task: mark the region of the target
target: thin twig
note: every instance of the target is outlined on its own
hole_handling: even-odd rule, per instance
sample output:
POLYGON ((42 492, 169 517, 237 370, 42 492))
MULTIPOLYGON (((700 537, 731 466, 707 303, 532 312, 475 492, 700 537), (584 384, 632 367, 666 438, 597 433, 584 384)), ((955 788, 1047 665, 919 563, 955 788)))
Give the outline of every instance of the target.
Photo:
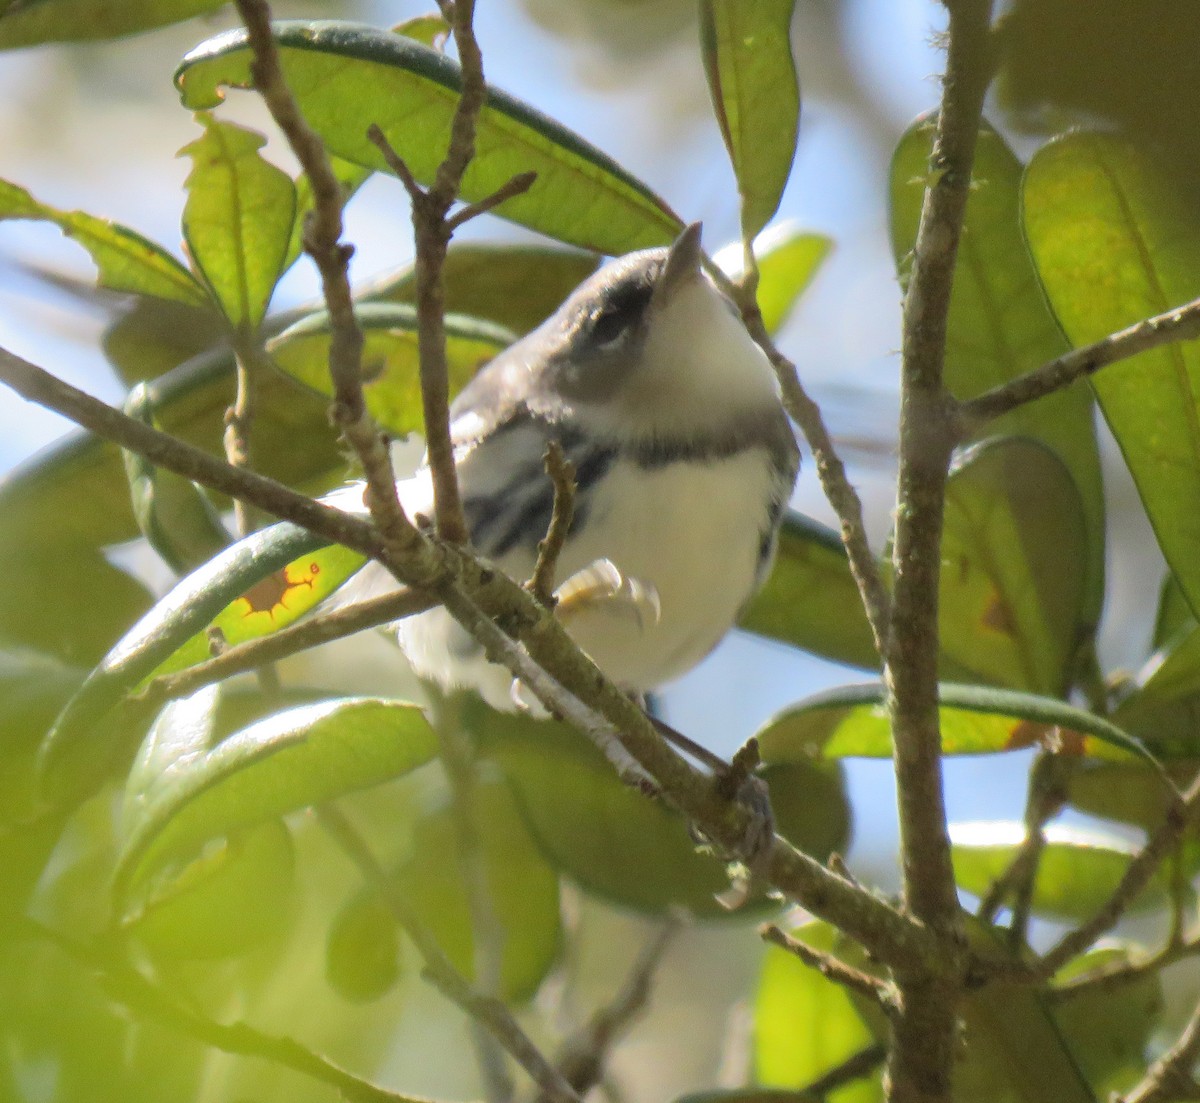
POLYGON ((1032 371, 961 404, 959 412, 963 438, 973 435, 981 424, 1063 388, 1106 367, 1168 343, 1200 338, 1200 298, 1187 304, 1135 324, 1084 347, 1072 350, 1032 371))
POLYGON ((1195 822, 1200 810, 1200 773, 1183 794, 1169 805, 1162 824, 1130 862, 1117 886, 1089 920, 1068 932, 1041 958, 1032 963, 1007 959, 1003 961, 980 959, 972 964, 979 979, 998 978, 1012 982, 1041 983, 1051 978, 1067 963, 1086 950, 1101 936, 1115 925, 1135 898, 1144 890, 1166 857, 1172 852, 1185 831, 1195 822))
POLYGON ((998 876, 981 902, 977 914, 982 921, 990 924, 1009 895, 1013 896, 1013 920, 1010 926, 1010 944, 1015 948, 1023 943, 1038 865, 1045 843, 1044 826, 1062 804, 1063 793, 1057 756, 1043 751, 1034 762, 1030 775, 1025 814, 1025 837, 1008 867, 998 876))
POLYGON ((202 687, 289 657, 317 646, 426 611, 438 602, 430 595, 409 589, 404 589, 340 608, 288 627, 270 635, 230 647, 211 659, 176 673, 157 677, 136 695, 134 699, 153 705, 189 695, 202 687))
POLYGON ((887 1013, 892 1015, 897 1009, 895 992, 888 982, 849 965, 832 955, 818 950, 793 937, 774 924, 767 924, 760 928, 759 933, 762 938, 799 958, 804 964, 814 969, 833 982, 866 996, 887 1013))
POLYGON ((417 1097, 388 1090, 360 1078, 334 1064, 292 1038, 263 1032, 243 1022, 223 1023, 207 1018, 118 958, 91 947, 26 917, 18 917, 15 922, 31 936, 51 942, 81 966, 95 974, 106 992, 137 1014, 229 1054, 270 1061, 332 1087, 345 1098, 363 1103, 426 1103, 417 1097))
POLYGON ((490 195, 475 203, 466 205, 446 219, 446 229, 451 234, 467 222, 483 214, 491 211, 507 200, 524 193, 535 183, 538 174, 534 171, 528 171, 515 175, 490 195))
MULTIPOLYGON (((458 194, 465 171, 474 157, 476 124, 487 96, 481 55, 473 29, 474 0, 443 0, 440 6, 454 39, 460 62, 460 91, 451 125, 447 151, 428 190, 422 189, 378 126, 367 133, 402 180, 410 197, 415 244, 415 303, 418 320, 418 350, 427 457, 434 493, 436 532, 445 541, 459 545, 469 538, 458 482, 450 430, 449 376, 446 356, 444 262, 452 231, 471 214, 461 211, 458 221, 446 217, 458 194)), ((527 188, 533 183, 526 173, 504 185, 492 206, 527 188)))
MULTIPOLYGON (((621 989, 611 1003, 597 1011, 584 1026, 567 1038, 560 1047, 555 1059, 556 1066, 581 1098, 603 1079, 608 1058, 613 1048, 647 1004, 651 991, 652 981, 671 942, 681 927, 681 921, 673 918, 660 924, 652 937, 639 954, 621 989)), ((550 1103, 543 1095, 538 1103, 550 1103)))
POLYGON ((312 187, 313 207, 305 226, 304 246, 318 268, 330 321, 329 368, 335 394, 330 416, 361 461, 366 481, 364 500, 386 543, 398 551, 408 553, 425 543, 424 539, 407 518, 398 500, 388 445, 366 409, 361 380, 362 332, 355 315, 347 267, 354 248, 342 242, 342 191, 321 140, 305 120, 285 80, 270 25, 270 10, 265 0, 235 0, 247 30, 252 51, 251 75, 255 86, 300 163, 312 187))
POLYGON ((1194 1068, 1200 1057, 1200 1005, 1198 1005, 1179 1039, 1147 1072, 1142 1081, 1120 1099, 1120 1103, 1174 1103, 1178 1100, 1200 1100, 1200 1087, 1195 1079, 1194 1068))
POLYGON ((1119 989, 1148 976, 1156 975, 1167 967, 1180 961, 1200 954, 1200 937, 1173 943, 1168 942, 1159 952, 1134 960, 1117 960, 1081 975, 1064 984, 1046 990, 1046 994, 1052 1002, 1064 1002, 1080 996, 1093 996, 1119 989))
POLYGON ((475 992, 450 961, 431 932, 412 911, 406 897, 376 859, 354 825, 335 806, 327 805, 316 810, 321 824, 356 867, 366 883, 372 887, 386 904, 397 922, 413 942, 423 959, 427 978, 476 1022, 481 1023, 526 1071, 551 1103, 579 1103, 578 1097, 558 1071, 527 1036, 502 1002, 475 992))
POLYGON ((869 546, 861 501, 849 480, 818 406, 803 387, 794 363, 779 351, 766 329, 756 300, 744 287, 734 283, 713 263, 706 262, 705 267, 720 287, 737 303, 749 333, 767 356, 779 380, 785 409, 803 433, 813 455, 822 489, 839 520, 840 533, 847 555, 851 572, 859 591, 878 653, 884 655, 891 600, 882 579, 877 561, 869 546))
MULTIPOLYGON (((248 338, 240 334, 234 343, 236 389, 234 401, 226 411, 223 441, 226 458, 232 466, 247 469, 252 467, 252 431, 256 408, 256 384, 249 358, 245 355, 244 346, 248 338)), ((235 499, 233 503, 235 527, 238 537, 244 538, 254 530, 254 520, 251 509, 245 502, 235 499)))
POLYGON ((540 603, 547 607, 553 607, 557 562, 570 531, 574 519, 576 486, 574 465, 565 455, 561 445, 557 440, 550 440, 543 458, 546 472, 553 485, 553 504, 551 518, 546 535, 539 543, 535 567, 526 587, 540 603))

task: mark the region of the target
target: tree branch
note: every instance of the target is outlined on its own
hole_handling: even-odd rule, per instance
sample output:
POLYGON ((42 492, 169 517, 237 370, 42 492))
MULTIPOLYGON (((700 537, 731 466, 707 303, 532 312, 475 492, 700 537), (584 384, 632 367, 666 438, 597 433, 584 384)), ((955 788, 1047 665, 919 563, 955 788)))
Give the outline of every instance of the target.
POLYGON ((1068 386, 1078 379, 1091 376, 1101 369, 1169 343, 1200 338, 1200 299, 1140 322, 1089 345, 1072 350, 1032 371, 960 404, 959 412, 961 437, 965 439, 975 434, 983 423, 1068 386))
MULTIPOLYGON (((943 516, 949 461, 955 441, 952 400, 943 386, 943 371, 950 298, 984 97, 992 70, 989 0, 948 0, 947 63, 931 164, 931 182, 925 194, 903 314, 899 464, 893 564, 894 582, 885 661, 898 801, 904 904, 911 914, 948 938, 947 953, 962 959, 965 949, 951 859, 942 784, 938 681, 938 603, 943 516)), ((950 1101, 961 984, 898 971, 901 1011, 894 1019, 886 1079, 892 1103, 950 1101)))
POLYGON ((329 367, 335 395, 330 416, 361 461, 366 481, 364 500, 386 543, 401 553, 414 552, 424 540, 405 515, 398 499, 388 446, 365 407, 361 378, 362 332, 355 315, 347 268, 354 247, 342 243, 342 193, 322 142, 304 118, 284 78, 270 24, 270 9, 265 0, 234 0, 246 26, 253 55, 251 74, 254 84, 313 186, 313 208, 305 225, 304 246, 319 270, 330 321, 329 367))

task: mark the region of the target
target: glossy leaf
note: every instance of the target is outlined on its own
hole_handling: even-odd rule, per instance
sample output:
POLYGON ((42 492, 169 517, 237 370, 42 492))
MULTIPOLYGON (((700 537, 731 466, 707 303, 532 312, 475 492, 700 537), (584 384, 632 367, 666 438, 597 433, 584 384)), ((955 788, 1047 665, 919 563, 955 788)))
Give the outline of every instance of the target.
POLYGON ((199 306, 211 305, 207 292, 185 267, 165 250, 128 227, 78 211, 63 211, 35 200, 26 190, 6 181, 0 180, 0 219, 24 219, 51 222, 88 251, 98 270, 98 285, 116 291, 143 294, 199 306))
MULTIPOLYGON (((833 243, 827 236, 801 230, 791 223, 771 227, 755 239, 754 246, 759 272, 757 300, 768 333, 775 334, 787 320, 798 299, 807 288, 832 249, 833 243)), ((720 249, 713 260, 733 278, 741 274, 743 263, 743 249, 739 242, 720 249)))
MULTIPOLYGON (((877 1040, 861 1017, 846 990, 783 949, 772 945, 767 947, 754 998, 753 1058, 756 1080, 767 1087, 791 1089, 804 1087, 877 1040)), ((883 1097, 878 1074, 833 1091, 828 1098, 835 1103, 873 1103, 883 1097)), ((829 952, 839 949, 837 931, 823 922, 811 922, 790 933, 818 951, 829 952)))
MULTIPOLYGON (((362 374, 368 411, 385 431, 401 438, 423 429, 423 411, 420 388, 417 321, 415 308, 404 304, 372 303, 357 308, 356 314, 364 335, 362 374)), ((330 323, 328 313, 320 312, 293 324, 268 343, 268 351, 280 369, 292 378, 326 397, 333 396, 329 370, 330 323)), ((515 335, 491 324, 455 315, 445 316, 447 363, 451 396, 459 391, 486 363, 515 340, 515 335)))
POLYGON ((264 159, 258 152, 267 141, 261 134, 201 113, 197 115, 205 134, 179 151, 192 159, 192 169, 186 181, 187 199, 183 215, 183 228, 188 252, 233 327, 258 327, 279 277, 285 267, 297 206, 296 188, 287 174, 264 159))
MULTIPOLYGON (((531 998, 560 954, 562 938, 558 878, 530 837, 509 787, 501 783, 476 783, 472 804, 479 823, 483 861, 494 914, 504 933, 501 977, 503 997, 521 1003, 531 998)), ((475 977, 474 949, 467 895, 458 858, 458 833, 452 808, 447 804, 415 823, 410 855, 396 873, 399 886, 418 918, 429 928, 459 971, 469 978, 475 977)))
POLYGON ((1087 534, 1082 502, 1068 471, 1049 449, 1034 440, 1009 438, 985 443, 959 458, 947 484, 939 600, 943 669, 963 678, 1053 696, 1065 695, 1071 683, 1076 652, 1086 633, 1083 616, 1084 578, 1079 565, 1086 556, 1087 534))
POLYGON ((10 49, 57 41, 77 41, 106 39, 131 34, 191 18, 223 6, 226 0, 125 0, 115 5, 109 0, 32 0, 24 3, 10 5, 0 16, 0 49, 10 49))
MULTIPOLYGON (((942 751, 946 755, 992 753, 1044 746, 1063 754, 1082 755, 1119 761, 1141 760, 1154 767, 1154 760, 1138 741, 1103 719, 1053 699, 1007 690, 943 683, 939 687, 941 706, 942 751)), ((815 695, 775 717, 756 734, 764 763, 800 761, 815 757, 889 757, 893 751, 882 682, 842 687, 815 695)))
MULTIPOLYGON (((143 587, 108 561, 101 549, 139 536, 122 471, 121 450, 92 436, 78 435, 52 447, 0 480, 0 553, 11 576, 22 581, 0 604, 0 636, 84 664, 95 664, 151 603, 143 587)), ((324 491, 348 473, 327 417, 327 403, 277 373, 264 373, 260 380, 260 406, 255 421, 256 469, 300 489, 324 491)), ((235 391, 232 357, 215 355, 184 366, 147 386, 155 417, 163 429, 220 455, 224 416, 235 391)))
MULTIPOLYGON (((443 271, 447 311, 488 321, 520 335, 530 331, 546 319, 597 266, 595 254, 538 245, 463 242, 451 244, 443 271)), ((411 263, 396 273, 361 288, 365 299, 404 303, 415 302, 415 272, 411 263)))
MULTIPOLYGON (((285 76, 307 119, 335 155, 379 171, 387 170, 382 156, 365 135, 372 122, 378 125, 418 179, 428 184, 443 155, 460 84, 458 63, 419 42, 356 23, 318 22, 277 22, 274 28, 285 76)), ((478 122, 475 157, 463 181, 462 198, 468 202, 482 200, 518 173, 536 171, 539 177, 529 191, 500 205, 497 214, 571 244, 612 255, 670 242, 683 227, 678 217, 649 189, 577 135, 502 92, 491 88, 478 122)), ((220 101, 220 86, 248 87, 250 53, 243 30, 217 36, 186 55, 175 77, 186 105, 195 109, 211 108, 220 101)))
POLYGON ((790 36, 795 0, 761 0, 750 4, 737 0, 701 0, 700 11, 702 53, 714 111, 738 181, 743 237, 751 240, 775 214, 791 171, 799 130, 800 98, 790 36))
MULTIPOLYGON (((1075 345, 1088 344, 1141 319, 1186 302, 1200 294, 1200 222, 1175 191, 1133 147, 1113 136, 1076 133, 1043 147, 1030 164, 1025 177, 1023 212, 1027 237, 1046 293, 1065 332, 1075 345)), ((1193 610, 1200 608, 1200 424, 1200 349, 1187 342, 1163 347, 1093 375, 1091 384, 1127 463, 1161 547, 1193 610)))
MULTIPOLYGON (((551 865, 592 893, 643 912, 659 913, 682 906, 694 914, 712 918, 729 915, 714 899, 730 885, 724 864, 698 851, 683 820, 660 804, 648 801, 620 780, 601 752, 581 735, 564 725, 493 712, 478 704, 469 724, 510 779, 532 834, 551 865)), ((842 775, 811 763, 792 764, 763 774, 772 794, 778 830, 796 845, 822 860, 846 845, 849 834, 849 814, 842 775)))
POLYGON ((178 741, 179 756, 166 768, 177 734, 170 726, 156 726, 141 751, 127 787, 121 823, 125 837, 116 877, 119 885, 132 886, 160 867, 170 857, 185 854, 204 841, 401 776, 433 759, 437 751, 437 739, 419 707, 398 701, 347 698, 286 710, 251 725, 200 754, 193 737, 185 731, 178 741))
POLYGON ((789 510, 781 529, 776 562, 763 588, 751 601, 737 623, 745 630, 785 642, 839 662, 870 669, 878 667, 878 658, 867 619, 840 539, 834 532, 798 513, 789 510))
MULTIPOLYGON (((1032 369, 1064 352, 1068 346, 1045 300, 1021 233, 1021 166, 1001 137, 986 124, 980 132, 948 320, 945 372, 947 384, 958 398, 969 398, 1032 369)), ((1086 522, 1084 615, 1087 625, 1096 625, 1104 595, 1104 503, 1090 392, 1084 383, 1027 405, 984 428, 987 435, 1019 435, 1041 440, 1062 459, 1082 498, 1086 522)), ((926 117, 913 124, 898 144, 891 167, 891 234, 901 280, 906 285, 929 167, 934 122, 926 117)))
POLYGON ((219 631, 228 646, 266 635, 297 620, 362 565, 363 557, 338 546, 329 546, 296 526, 280 524, 246 537, 184 579, 134 626, 98 665, 58 719, 41 750, 48 791, 68 793, 100 783, 104 775, 96 769, 115 749, 99 746, 94 726, 127 694, 152 675, 181 670, 211 656, 210 629, 219 631))
MULTIPOLYGON (((1034 913, 1043 916, 1076 923, 1089 918, 1110 898, 1139 848, 1110 833, 1052 823, 1043 830, 1047 841, 1041 855, 1032 901, 1034 913)), ((961 888, 981 897, 1010 864, 1025 837, 1025 825, 1015 821, 951 823, 950 827, 956 881, 961 888)), ((1131 911, 1144 911, 1164 904, 1170 887, 1169 867, 1161 867, 1144 891, 1136 896, 1130 904, 1131 911)))

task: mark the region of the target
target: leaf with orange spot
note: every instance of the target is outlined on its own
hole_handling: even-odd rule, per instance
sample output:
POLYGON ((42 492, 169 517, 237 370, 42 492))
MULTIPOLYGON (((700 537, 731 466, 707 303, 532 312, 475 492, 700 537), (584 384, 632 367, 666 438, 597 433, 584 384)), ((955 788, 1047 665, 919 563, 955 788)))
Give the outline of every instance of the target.
MULTIPOLYGON (((1051 698, 1021 692, 977 686, 943 683, 939 686, 942 751, 948 755, 996 753, 1039 745, 1055 751, 1129 763, 1139 761, 1161 771, 1157 761, 1140 742, 1105 719, 1051 698)), ((888 757, 893 750, 882 682, 847 686, 818 694, 774 717, 757 733, 762 761, 769 763, 852 757, 888 757)))
POLYGON ((41 748, 43 782, 50 795, 77 795, 88 792, 103 781, 103 769, 124 735, 123 726, 100 724, 123 698, 152 677, 188 668, 211 657, 210 632, 218 633, 228 647, 278 631, 308 612, 362 566, 365 557, 340 546, 330 546, 294 524, 277 524, 240 541, 176 584, 109 652, 61 714, 41 748))

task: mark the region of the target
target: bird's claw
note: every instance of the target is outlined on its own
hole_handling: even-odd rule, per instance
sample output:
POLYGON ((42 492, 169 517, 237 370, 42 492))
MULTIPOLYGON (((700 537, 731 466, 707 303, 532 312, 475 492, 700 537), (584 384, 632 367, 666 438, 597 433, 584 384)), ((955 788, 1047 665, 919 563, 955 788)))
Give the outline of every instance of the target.
POLYGON ((628 610, 636 619, 639 629, 643 630, 660 622, 662 613, 660 597, 654 586, 625 574, 609 559, 603 558, 593 562, 568 578, 555 592, 557 613, 565 621, 591 608, 600 607, 628 610))

